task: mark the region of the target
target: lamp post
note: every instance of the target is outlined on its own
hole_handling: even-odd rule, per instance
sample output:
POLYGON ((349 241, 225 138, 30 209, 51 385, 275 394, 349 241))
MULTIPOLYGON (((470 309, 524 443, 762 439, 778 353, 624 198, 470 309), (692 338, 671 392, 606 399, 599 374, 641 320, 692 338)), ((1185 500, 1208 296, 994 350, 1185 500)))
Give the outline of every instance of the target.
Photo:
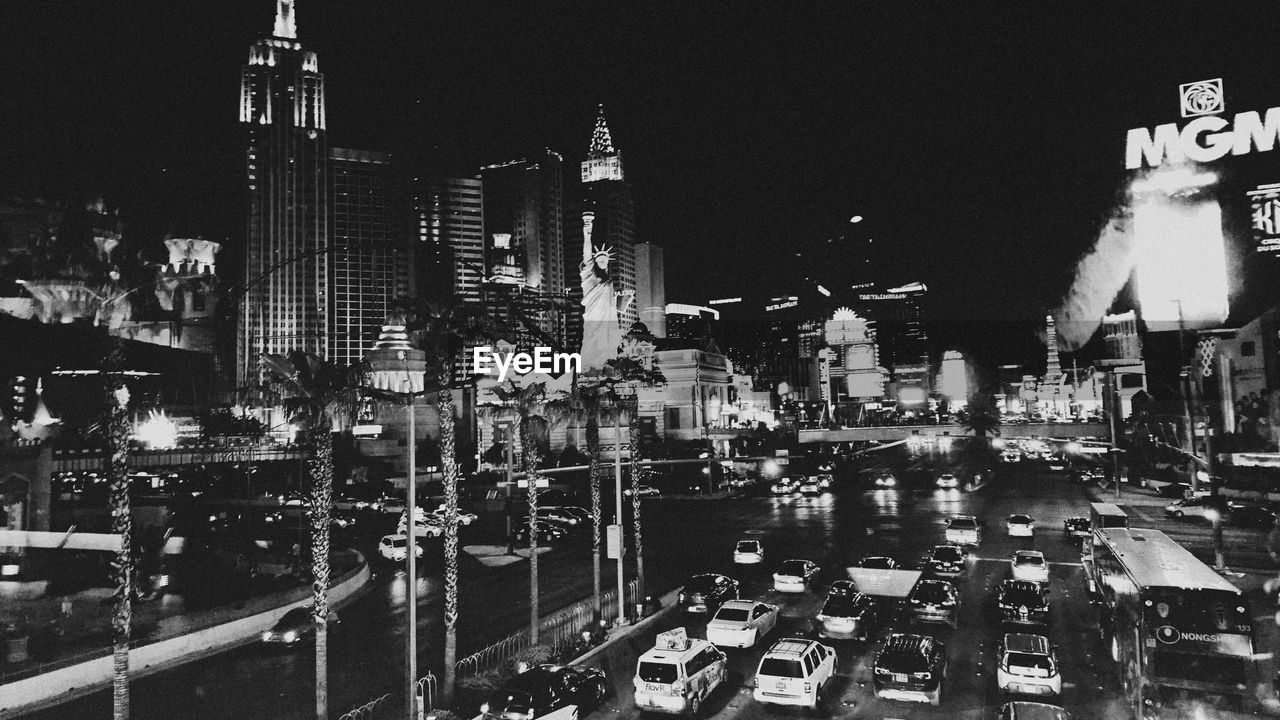
POLYGON ((417 663, 416 621, 417 617, 416 556, 416 430, 414 397, 423 392, 427 364, 425 351, 413 348, 409 343, 405 325, 402 319, 388 319, 373 349, 366 358, 370 371, 367 379, 371 388, 405 398, 407 433, 406 532, 407 641, 406 646, 406 719, 417 720, 416 697, 417 663))
POLYGON ((624 577, 625 537, 622 525, 623 497, 621 453, 622 449, 622 436, 619 412, 614 412, 615 454, 615 525, 616 529, 615 533, 617 554, 617 590, 618 626, 626 623, 625 604, 625 581, 624 577))

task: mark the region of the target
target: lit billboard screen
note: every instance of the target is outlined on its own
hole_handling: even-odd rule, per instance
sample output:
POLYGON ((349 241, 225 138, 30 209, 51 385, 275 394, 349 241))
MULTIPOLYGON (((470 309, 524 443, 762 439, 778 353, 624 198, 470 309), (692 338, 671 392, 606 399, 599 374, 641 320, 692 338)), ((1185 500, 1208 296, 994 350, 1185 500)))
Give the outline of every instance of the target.
POLYGON ((1198 329, 1217 325, 1228 316, 1228 287, 1226 258, 1220 206, 1211 198, 1189 197, 1175 193, 1172 197, 1162 192, 1150 192, 1134 198, 1133 221, 1136 240, 1136 287, 1143 317, 1150 330, 1198 329))
POLYGON ((1252 225, 1256 252, 1276 256, 1280 255, 1280 183, 1260 186, 1247 193, 1250 199, 1252 225))

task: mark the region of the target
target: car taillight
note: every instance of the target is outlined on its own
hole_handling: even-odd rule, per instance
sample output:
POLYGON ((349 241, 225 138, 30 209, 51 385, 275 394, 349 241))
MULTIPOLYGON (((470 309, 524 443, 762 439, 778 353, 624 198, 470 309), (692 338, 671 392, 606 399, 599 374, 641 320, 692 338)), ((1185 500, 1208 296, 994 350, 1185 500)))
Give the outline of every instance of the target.
POLYGON ((671 689, 672 694, 677 695, 683 695, 685 691, 686 687, 684 682, 678 681, 672 684, 671 689))
POLYGON ((759 678, 757 677, 753 679, 753 687, 758 688, 759 686, 759 678))
POLYGON ((804 693, 808 693, 812 692, 812 687, 811 683, 807 682, 805 682, 803 688, 804 693))
POLYGON ((884 668, 878 667, 874 667, 874 673, 880 675, 890 675, 892 674, 890 670, 884 668))
POLYGON ((930 672, 915 672, 910 675, 916 679, 928 679, 932 676, 930 672))

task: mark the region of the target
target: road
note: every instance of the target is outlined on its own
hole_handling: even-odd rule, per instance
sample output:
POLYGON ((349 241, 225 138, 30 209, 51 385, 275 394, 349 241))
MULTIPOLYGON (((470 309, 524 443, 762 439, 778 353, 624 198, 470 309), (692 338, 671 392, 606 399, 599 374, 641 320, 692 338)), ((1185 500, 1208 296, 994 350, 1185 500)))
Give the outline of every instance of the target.
MULTIPOLYGON (((1042 465, 1027 463, 975 493, 933 490, 931 478, 956 460, 945 453, 899 449, 837 476, 834 491, 815 498, 758 496, 721 500, 663 498, 644 501, 645 558, 650 594, 661 594, 697 572, 722 571, 744 580, 743 595, 783 605, 783 622, 776 636, 808 634, 828 582, 845 577, 843 570, 865 554, 890 555, 909 565, 942 539, 945 518, 960 512, 988 519, 988 532, 960 583, 962 602, 958 628, 922 628, 946 642, 951 664, 942 708, 874 699, 868 677, 876 643, 838 643, 839 680, 823 714, 851 718, 987 718, 999 704, 991 646, 998 637, 989 610, 995 585, 1008 575, 1008 559, 1016 548, 1043 550, 1051 563, 1052 640, 1058 645, 1065 685, 1063 703, 1080 717, 1114 717, 1121 711, 1114 669, 1099 644, 1094 611, 1086 599, 1078 549, 1060 534, 1063 518, 1087 513, 1088 498, 1081 486, 1043 472, 1042 465), (769 569, 790 556, 812 559, 825 568, 818 587, 805 594, 785 597, 769 589, 769 569), (765 542, 768 569, 745 573, 730 566, 732 547, 739 537, 756 537, 765 542), (1015 511, 1031 514, 1038 524, 1035 538, 1008 538, 1002 520, 1015 511), (895 471, 901 482, 897 489, 867 490, 868 478, 884 469, 895 471)), ((135 680, 132 692, 135 718, 302 718, 311 716, 314 669, 309 647, 280 651, 253 644, 135 680)), ((344 611, 330 641, 331 707, 335 715, 386 692, 398 697, 402 681, 404 582, 392 569, 381 564, 372 590, 344 611)), ((527 620, 528 565, 524 562, 492 569, 468 561, 462 567, 461 655, 511 631, 527 620)), ((542 607, 546 612, 587 594, 590 587, 589 546, 580 544, 545 555, 541 564, 542 607)), ((760 651, 731 652, 734 688, 716 696, 704 713, 720 720, 761 717, 769 713, 750 697, 750 685, 760 651)), ((428 561, 418 587, 426 594, 419 631, 422 667, 438 664, 441 630, 438 562, 428 561)), ((28 716, 43 719, 110 717, 110 693, 102 692, 28 716)), ((637 714, 630 702, 630 668, 611 671, 616 694, 600 717, 637 714)), ((1199 550, 1208 549, 1208 531, 1194 523, 1166 521, 1149 512, 1153 524, 1174 528, 1199 550)), ((1239 531, 1238 542, 1263 538, 1260 531, 1239 531)), ((705 629, 696 623, 689 630, 699 636, 705 629)), ((1272 648, 1275 638, 1268 636, 1261 647, 1272 648)))

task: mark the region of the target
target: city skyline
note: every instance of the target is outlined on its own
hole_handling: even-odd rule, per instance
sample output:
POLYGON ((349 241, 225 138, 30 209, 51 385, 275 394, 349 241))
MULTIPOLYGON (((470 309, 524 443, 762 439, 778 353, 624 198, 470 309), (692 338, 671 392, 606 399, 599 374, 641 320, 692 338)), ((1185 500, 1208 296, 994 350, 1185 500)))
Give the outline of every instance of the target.
MULTIPOLYGON (((1201 11, 1150 20, 1136 10, 1116 10, 1087 20, 996 8, 914 14, 867 5, 808 15, 760 11, 730 18, 694 8, 683 29, 637 17, 629 7, 582 17, 561 10, 488 13, 451 9, 362 12, 303 4, 297 10, 298 35, 325 60, 332 144, 388 152, 418 173, 451 177, 476 175, 480 166, 550 148, 564 154, 567 168, 585 159, 598 104, 607 108, 615 145, 624 149, 636 200, 637 240, 664 247, 669 300, 688 303, 743 293, 759 298, 840 284, 840 238, 874 234, 919 265, 885 282, 924 280, 931 290, 938 346, 968 346, 996 362, 1019 358, 1035 341, 1033 327, 1067 295, 1076 261, 1087 253, 1111 213, 1124 177, 1122 142, 1127 128, 1175 120, 1178 82, 1225 76, 1229 109, 1264 108, 1280 93, 1258 68, 1259 51, 1246 41, 1227 59, 1212 54, 1215 38, 1260 6, 1234 6, 1230 13, 1201 11), (746 265, 771 267, 742 289, 735 274, 714 270, 728 253, 746 265), (1153 22, 1145 50, 1106 39, 1153 22), (442 25, 504 41, 470 46, 442 25), (974 212, 977 201, 998 198, 1000 211, 974 212), (740 45, 766 55, 748 65, 740 45), (1100 84, 1098 72, 1107 63, 1119 71, 1100 84), (699 44, 661 43, 699 35, 699 44), (1071 31, 1097 44, 1070 42, 1071 31), (781 42, 759 43, 775 31, 781 42)), ((238 160, 228 111, 244 46, 273 25, 274 3, 247 0, 220 8, 165 12, 158 3, 107 14, 75 13, 56 22, 6 7, 7 30, 29 39, 24 72, 11 79, 14 101, 33 100, 31 113, 0 121, 12 143, 0 184, 6 194, 105 193, 124 213, 132 233, 152 247, 168 232, 223 241, 228 260, 244 252, 232 201, 238 160), (103 65, 77 69, 113 23, 152 28, 153 42, 118 51, 103 65), (198 67, 208 79, 170 94, 156 91, 198 67), (144 130, 130 121, 144 115, 155 122, 144 130)), ((1271 273, 1237 249, 1229 259, 1241 274, 1271 273)), ((1268 158, 1261 154, 1237 163, 1241 178, 1268 158)))

